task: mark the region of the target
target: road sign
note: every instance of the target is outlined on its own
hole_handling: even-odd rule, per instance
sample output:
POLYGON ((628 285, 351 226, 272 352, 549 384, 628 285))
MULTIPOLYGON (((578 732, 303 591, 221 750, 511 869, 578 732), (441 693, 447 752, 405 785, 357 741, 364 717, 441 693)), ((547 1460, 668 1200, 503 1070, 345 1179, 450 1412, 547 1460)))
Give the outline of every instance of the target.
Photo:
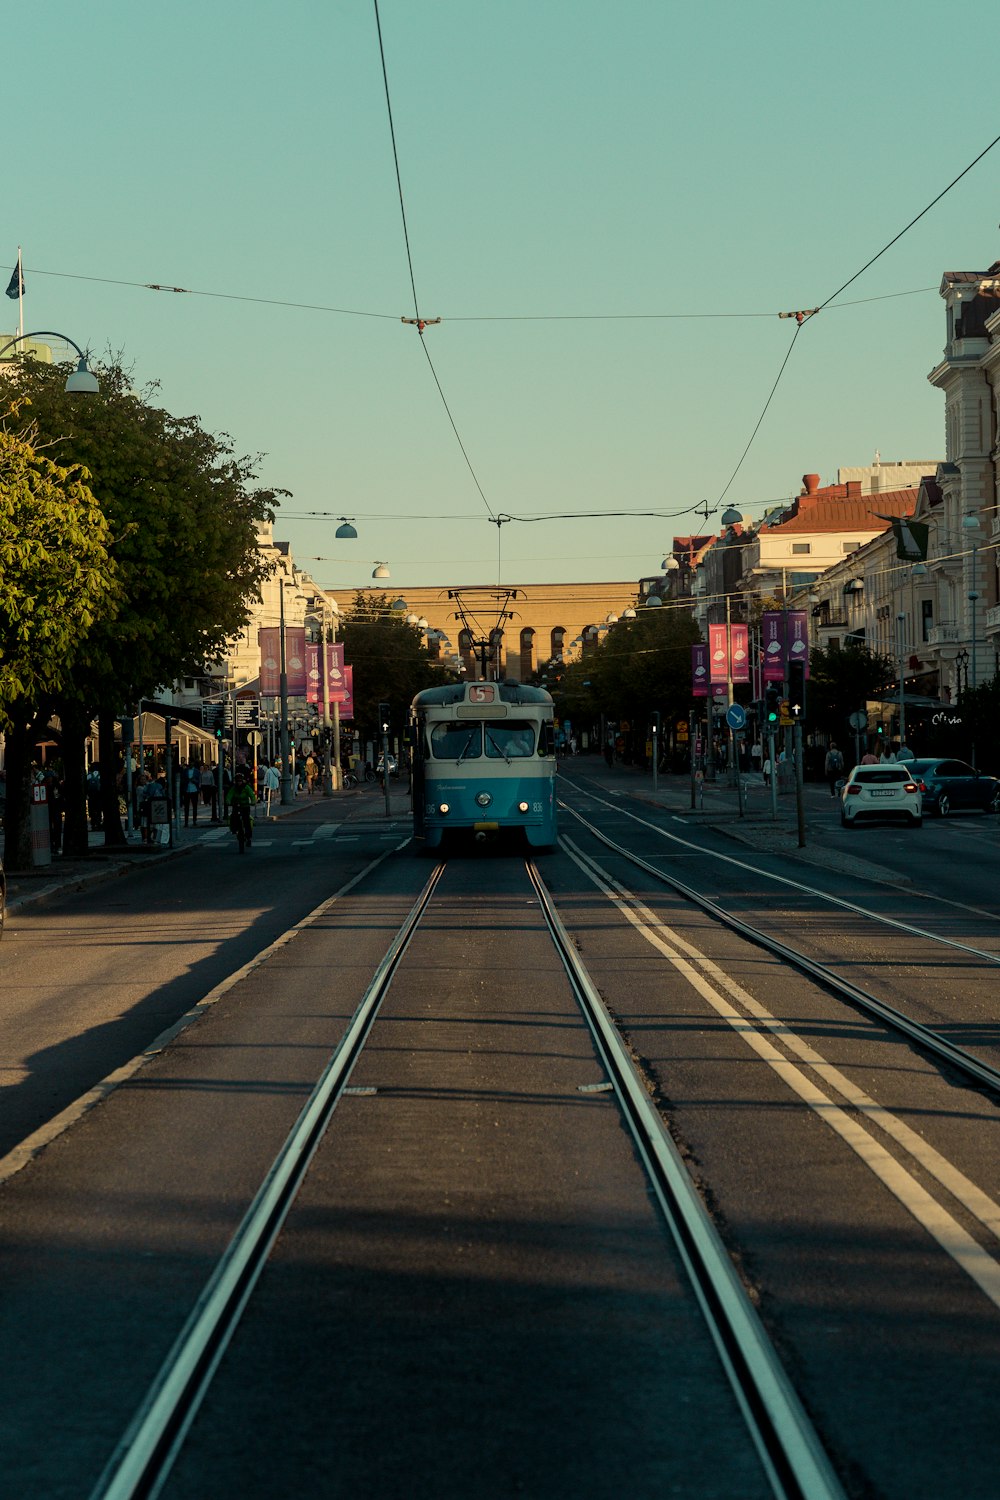
POLYGON ((726 710, 726 721, 730 728, 736 731, 744 729, 746 724, 746 713, 744 708, 738 704, 733 704, 726 710))
POLYGON ((225 714, 225 705, 221 702, 203 701, 201 706, 202 728, 213 730, 222 728, 224 724, 229 722, 225 714))
POLYGON ((852 730, 861 731, 867 728, 868 721, 866 712, 862 711, 856 711, 851 714, 849 718, 849 723, 852 730))
POLYGON ((780 701, 779 710, 779 725, 782 727, 792 727, 798 720, 798 716, 794 713, 788 699, 785 699, 780 701))
POLYGON ((249 744, 255 747, 259 747, 262 743, 263 737, 259 730, 253 729, 248 733, 247 738, 249 744))

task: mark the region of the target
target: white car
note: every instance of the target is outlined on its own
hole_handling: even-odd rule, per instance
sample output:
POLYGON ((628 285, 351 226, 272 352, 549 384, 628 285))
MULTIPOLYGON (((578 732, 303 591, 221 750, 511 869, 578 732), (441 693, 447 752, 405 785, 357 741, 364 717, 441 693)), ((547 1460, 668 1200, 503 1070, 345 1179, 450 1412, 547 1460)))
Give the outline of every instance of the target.
POLYGON ((917 828, 922 825, 922 796, 920 784, 914 780, 906 764, 859 764, 852 769, 842 788, 840 819, 842 826, 851 827, 861 819, 882 820, 901 818, 917 828))

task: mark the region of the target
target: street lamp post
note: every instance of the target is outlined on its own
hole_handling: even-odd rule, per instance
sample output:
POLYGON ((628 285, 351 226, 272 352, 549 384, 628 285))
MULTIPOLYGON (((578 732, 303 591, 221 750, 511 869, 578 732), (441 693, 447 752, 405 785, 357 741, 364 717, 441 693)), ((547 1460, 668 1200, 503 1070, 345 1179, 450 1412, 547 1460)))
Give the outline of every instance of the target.
POLYGON ((64 388, 67 393, 95 394, 99 392, 99 383, 89 366, 83 350, 70 338, 64 334, 49 330, 17 335, 8 341, 0 350, 0 360, 15 345, 33 338, 51 337, 60 339, 66 343, 70 344, 79 356, 77 370, 68 376, 64 388))
POLYGON ((906 616, 904 612, 899 612, 896 617, 897 623, 899 674, 899 743, 901 748, 905 743, 906 738, 905 715, 905 628, 906 616))
POLYGON ((281 759, 280 802, 282 806, 293 805, 293 799, 290 759, 290 741, 288 723, 288 687, 286 653, 286 630, 284 596, 286 584, 283 578, 279 580, 279 627, 280 673, 279 677, 280 715, 279 738, 281 759))
MULTIPOLYGON (((977 665, 977 605, 980 594, 978 588, 978 554, 981 531, 978 516, 969 513, 963 518, 962 527, 969 537, 971 544, 972 561, 970 579, 971 586, 967 595, 970 608, 970 684, 974 694, 978 686, 977 665)), ((973 731, 970 741, 970 759, 975 765, 975 736, 973 731)), ((974 723, 974 710, 972 717, 974 723)))

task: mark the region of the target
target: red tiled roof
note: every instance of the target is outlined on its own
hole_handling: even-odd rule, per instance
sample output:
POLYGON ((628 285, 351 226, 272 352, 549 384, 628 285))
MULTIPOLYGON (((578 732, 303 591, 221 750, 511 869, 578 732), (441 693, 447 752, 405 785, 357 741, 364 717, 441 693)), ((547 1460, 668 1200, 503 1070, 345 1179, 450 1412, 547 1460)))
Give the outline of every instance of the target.
POLYGON ((832 485, 808 494, 798 496, 784 519, 769 523, 765 530, 804 533, 832 533, 856 531, 877 533, 885 529, 887 524, 880 516, 895 517, 914 513, 919 491, 914 487, 865 495, 848 494, 848 485, 832 485))

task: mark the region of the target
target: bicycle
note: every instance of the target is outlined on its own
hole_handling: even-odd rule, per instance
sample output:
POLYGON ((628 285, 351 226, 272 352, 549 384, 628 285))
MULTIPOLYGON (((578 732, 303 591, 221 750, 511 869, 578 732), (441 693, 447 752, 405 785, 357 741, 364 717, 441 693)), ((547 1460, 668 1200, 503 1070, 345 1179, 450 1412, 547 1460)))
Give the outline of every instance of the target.
POLYGON ((231 806, 229 823, 230 831, 237 837, 239 853, 243 853, 246 847, 252 846, 252 819, 249 805, 242 803, 231 806))

